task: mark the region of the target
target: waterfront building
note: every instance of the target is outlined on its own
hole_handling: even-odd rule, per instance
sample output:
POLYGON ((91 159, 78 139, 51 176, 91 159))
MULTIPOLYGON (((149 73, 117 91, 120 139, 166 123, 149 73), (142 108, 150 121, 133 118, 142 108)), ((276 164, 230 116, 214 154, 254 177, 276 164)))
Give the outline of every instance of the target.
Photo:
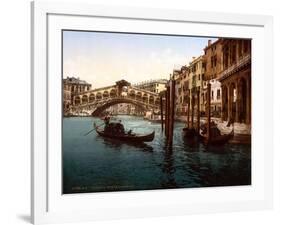
MULTIPOLYGON (((219 39, 212 43, 211 40, 208 40, 208 44, 204 49, 205 54, 204 55, 205 67, 206 67, 205 71, 205 75, 203 83, 203 99, 204 105, 206 105, 207 93, 207 84, 210 83, 211 85, 211 115, 215 117, 221 117, 222 104, 221 89, 221 84, 219 80, 218 79, 219 76, 222 71, 222 41, 223 40, 219 39)), ((204 110, 205 112, 205 107, 204 110)))
POLYGON ((131 115, 132 107, 134 110, 134 106, 133 106, 130 104, 124 103, 119 104, 113 105, 106 109, 105 111, 111 114, 116 115, 131 115))
POLYGON ((173 76, 176 82, 176 116, 186 116, 187 114, 188 104, 190 104, 190 111, 192 107, 192 104, 194 104, 194 109, 195 115, 197 112, 197 91, 201 92, 200 93, 200 111, 203 111, 204 109, 203 95, 201 95, 203 88, 203 81, 205 70, 203 55, 198 57, 193 57, 189 65, 182 66, 180 70, 174 70, 173 76), (192 102, 192 96, 194 96, 194 102, 192 102))
POLYGON ((73 104, 73 96, 83 92, 88 91, 91 89, 91 84, 90 84, 83 80, 80 80, 80 78, 70 77, 66 77, 68 78, 63 79, 63 89, 69 91, 70 91, 71 97, 71 101, 73 104))
POLYGON ((175 114, 176 116, 180 116, 181 110, 182 112, 181 106, 182 108, 181 96, 181 92, 180 73, 179 71, 175 71, 174 69, 173 74, 173 78, 175 81, 175 97, 176 95, 175 102, 175 114))
MULTIPOLYGON (((200 112, 204 110, 205 106, 204 105, 203 97, 205 97, 202 95, 203 91, 203 82, 205 75, 205 64, 203 55, 198 57, 193 57, 193 59, 191 63, 190 61, 188 73, 189 83, 189 90, 190 88, 189 94, 190 98, 189 99, 191 107, 192 109, 192 104, 195 104, 194 108, 198 107, 196 106, 197 98, 197 91, 199 91, 200 95, 200 112), (194 96, 194 102, 192 103, 192 96, 194 96)), ((197 112, 197 108, 195 111, 195 115, 197 112)))
POLYGON ((63 112, 65 113, 70 109, 71 103, 72 102, 71 99, 71 92, 67 86, 64 86, 63 89, 63 112))
POLYGON ((163 79, 158 79, 154 80, 149 80, 138 83, 133 85, 134 86, 140 89, 142 89, 159 94, 162 91, 166 90, 166 85, 168 81, 169 80, 163 79))
POLYGON ((182 66, 180 70, 174 70, 173 73, 173 77, 175 80, 175 92, 176 97, 175 106, 175 110, 176 116, 182 116, 186 115, 187 111, 188 98, 189 92, 189 88, 188 81, 186 73, 188 68, 186 66, 182 66))
POLYGON ((218 79, 221 83, 222 89, 222 113, 221 117, 223 121, 232 121, 240 123, 251 124, 251 40, 239 39, 230 39, 225 38, 221 39, 222 45, 222 63, 223 67, 218 79))

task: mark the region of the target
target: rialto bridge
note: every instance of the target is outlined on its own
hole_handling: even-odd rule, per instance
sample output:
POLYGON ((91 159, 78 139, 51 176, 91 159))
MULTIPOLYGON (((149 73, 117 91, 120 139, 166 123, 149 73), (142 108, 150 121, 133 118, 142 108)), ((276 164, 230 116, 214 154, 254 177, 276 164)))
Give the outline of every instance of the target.
POLYGON ((156 93, 134 87, 128 82, 124 80, 116 81, 115 85, 99 88, 80 93, 74 96, 73 95, 72 105, 70 109, 71 114, 78 114, 85 113, 89 115, 97 116, 108 107, 121 103, 127 103, 135 105, 139 107, 143 111, 153 110, 157 111, 160 107, 160 96, 156 93))

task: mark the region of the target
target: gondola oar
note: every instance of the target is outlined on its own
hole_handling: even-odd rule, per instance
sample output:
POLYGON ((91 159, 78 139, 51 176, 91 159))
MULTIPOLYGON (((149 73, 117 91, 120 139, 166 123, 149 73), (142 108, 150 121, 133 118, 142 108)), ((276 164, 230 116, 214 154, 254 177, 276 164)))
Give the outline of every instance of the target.
POLYGON ((85 134, 83 135, 85 136, 89 134, 97 128, 105 124, 103 123, 98 126, 95 126, 93 129, 89 131, 85 134))

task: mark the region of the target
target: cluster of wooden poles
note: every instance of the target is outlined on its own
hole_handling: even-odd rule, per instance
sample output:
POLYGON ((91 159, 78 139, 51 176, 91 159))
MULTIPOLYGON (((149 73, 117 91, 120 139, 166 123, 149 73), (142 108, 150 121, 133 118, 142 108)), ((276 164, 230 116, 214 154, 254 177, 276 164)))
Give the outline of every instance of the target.
MULTIPOLYGON (((175 80, 171 79, 168 83, 165 91, 160 96, 160 103, 161 121, 161 125, 162 133, 164 130, 167 141, 168 146, 171 146, 173 141, 174 120, 175 116, 175 102, 176 96, 175 91, 175 80), (165 116, 163 115, 165 110, 165 116), (164 97, 165 99, 165 105, 164 102, 164 97)), ((198 134, 200 131, 200 92, 201 91, 197 90, 197 96, 196 100, 197 110, 196 127, 194 127, 194 120, 195 114, 194 116, 195 97, 196 96, 192 95, 191 100, 191 116, 190 113, 190 104, 187 105, 187 129, 194 129, 198 134)), ((209 140, 211 136, 210 133, 211 132, 210 125, 211 120, 210 113, 210 96, 211 86, 208 82, 207 89, 207 102, 206 106, 207 126, 207 139, 209 140)))

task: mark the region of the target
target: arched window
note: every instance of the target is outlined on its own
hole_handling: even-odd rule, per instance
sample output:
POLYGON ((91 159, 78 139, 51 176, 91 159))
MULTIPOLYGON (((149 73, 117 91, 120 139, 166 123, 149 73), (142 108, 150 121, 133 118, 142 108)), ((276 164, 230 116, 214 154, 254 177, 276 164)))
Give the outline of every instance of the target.
POLYGON ((83 104, 88 103, 88 96, 87 95, 83 95, 82 100, 82 102, 83 104))
POLYGON ((89 97, 89 102, 93 102, 95 100, 95 96, 92 92, 89 97))

